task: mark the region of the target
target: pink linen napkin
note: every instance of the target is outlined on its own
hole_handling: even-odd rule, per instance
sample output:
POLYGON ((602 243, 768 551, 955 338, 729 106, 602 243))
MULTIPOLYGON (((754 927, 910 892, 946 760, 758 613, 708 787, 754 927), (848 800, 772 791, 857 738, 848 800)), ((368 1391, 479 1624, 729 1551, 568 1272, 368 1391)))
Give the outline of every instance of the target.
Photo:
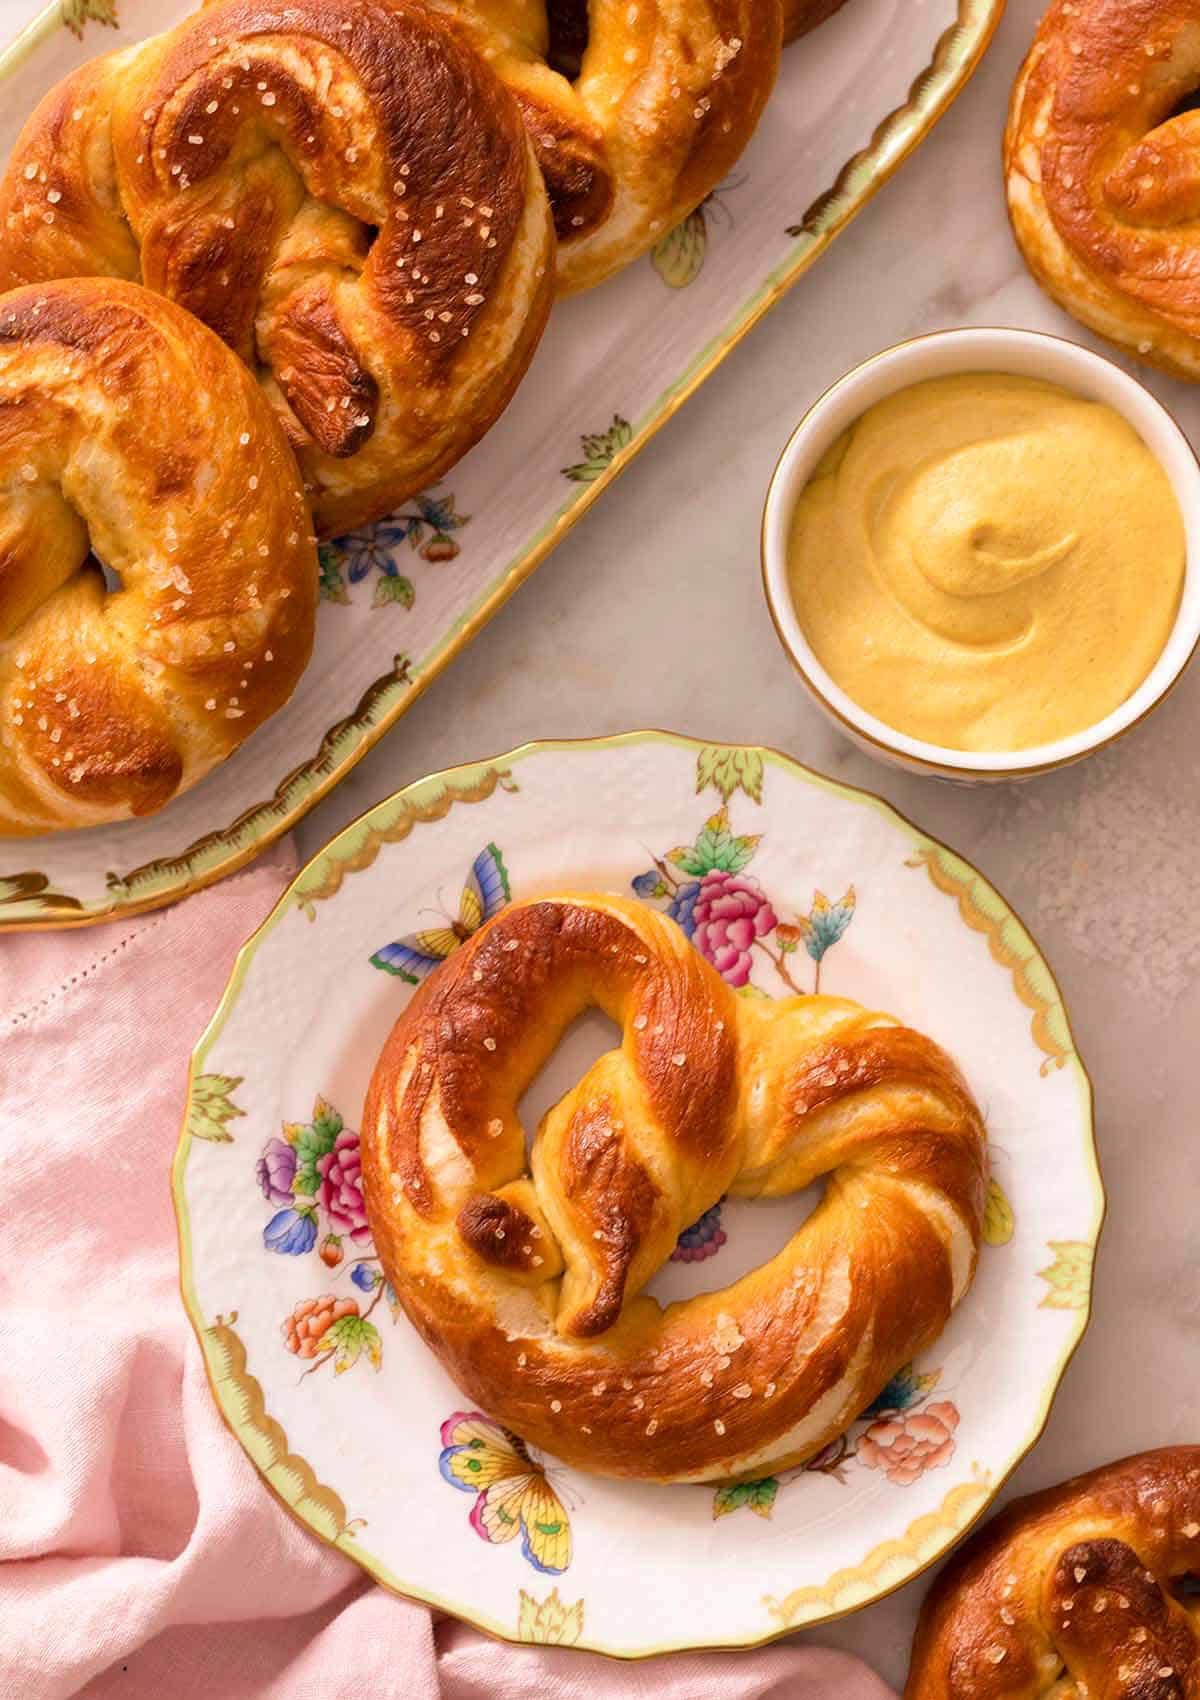
POLYGON ((180 1122, 188 1056, 224 985, 235 951, 279 894, 295 863, 290 846, 279 846, 248 871, 175 907, 140 920, 80 932, 0 938, 0 1142, 4 1166, 0 1266, 0 1700, 349 1700, 639 1700, 891 1700, 890 1691, 864 1666, 841 1653, 793 1645, 744 1654, 682 1656, 626 1665, 570 1650, 500 1646, 375 1587, 352 1562, 310 1537, 267 1492, 217 1412, 179 1295, 169 1172, 180 1122))

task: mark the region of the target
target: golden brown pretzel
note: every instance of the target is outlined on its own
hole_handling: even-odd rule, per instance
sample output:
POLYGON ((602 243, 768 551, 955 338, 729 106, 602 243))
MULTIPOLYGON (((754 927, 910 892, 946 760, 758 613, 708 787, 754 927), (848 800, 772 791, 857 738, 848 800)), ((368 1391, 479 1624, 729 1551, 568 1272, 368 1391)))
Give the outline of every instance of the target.
POLYGON ((313 640, 317 582, 316 552, 295 462, 269 405, 247 371, 213 333, 181 309, 138 286, 102 278, 49 283, 0 296, 0 834, 28 834, 151 813, 201 777, 287 700, 308 660, 313 640), (108 595, 96 556, 118 576, 122 586, 108 595))
POLYGON ((1013 1503, 958 1551, 939 1577, 922 1608, 905 1694, 908 1700, 1194 1700, 1200 1697, 1200 1599, 1183 1597, 1178 1587, 1186 1575, 1200 1573, 1200 1446, 1175 1446, 1130 1457, 1013 1503))
POLYGON ((518 1434, 583 1469, 676 1482, 765 1475, 817 1452, 875 1397, 896 1369, 935 1339, 974 1275, 987 1166, 980 1115, 953 1063, 929 1039, 844 1000, 812 996, 763 1006, 740 1000, 670 920, 628 899, 579 895, 511 905, 458 950, 417 992, 387 1040, 369 1088, 362 1133, 365 1196, 376 1245, 407 1314, 465 1392, 518 1434), (779 1255, 728 1288, 662 1308, 640 1290, 668 1256, 679 1234, 726 1192, 745 1197, 784 1195, 827 1175, 825 1199, 779 1255), (596 1005, 624 1027, 621 1049, 605 1054, 543 1120, 533 1144, 530 1179, 516 1103, 573 1017, 596 1005))
POLYGON ((412 0, 216 0, 167 33, 84 66, 47 95, 22 132, 0 190, 0 287, 58 276, 97 273, 139 279, 195 312, 257 370, 297 449, 321 533, 337 532, 382 515, 444 471, 480 437, 507 403, 541 336, 552 291, 553 236, 545 192, 513 99, 487 68, 412 0))
POLYGON ((1200 378, 1200 111, 1173 112, 1200 87, 1200 3, 1196 0, 1058 0, 1046 12, 1013 91, 1004 148, 1008 203, 1015 235, 1034 277, 1061 306, 1090 328, 1155 364, 1188 378, 1200 378))
POLYGON ((594 286, 649 247, 697 206, 728 172, 752 135, 777 74, 782 28, 780 0, 563 0, 430 0, 478 49, 517 96, 548 185, 559 239, 558 281, 561 294, 594 286))

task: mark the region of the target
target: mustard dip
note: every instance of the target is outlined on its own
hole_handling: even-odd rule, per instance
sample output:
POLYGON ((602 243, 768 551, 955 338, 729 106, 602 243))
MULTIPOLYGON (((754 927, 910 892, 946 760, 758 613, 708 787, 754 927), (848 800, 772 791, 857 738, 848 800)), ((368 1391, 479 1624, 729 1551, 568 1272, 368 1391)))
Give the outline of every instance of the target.
POLYGON ((799 499, 790 535, 789 574, 797 615, 815 654, 834 680, 863 708, 899 731, 946 747, 976 752, 1026 749, 1086 729, 1120 705, 1147 676, 1165 645, 1179 605, 1185 569, 1185 532, 1178 503, 1162 466, 1127 421, 1112 409, 1038 380, 981 372, 931 380, 906 388, 869 409, 828 451, 799 499))

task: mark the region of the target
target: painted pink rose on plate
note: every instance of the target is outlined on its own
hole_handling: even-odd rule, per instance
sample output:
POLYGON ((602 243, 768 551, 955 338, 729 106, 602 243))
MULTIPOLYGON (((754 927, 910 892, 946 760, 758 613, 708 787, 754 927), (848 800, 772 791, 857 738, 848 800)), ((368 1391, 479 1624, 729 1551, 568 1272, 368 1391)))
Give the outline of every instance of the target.
POLYGON ((912 1484, 927 1471, 947 1464, 955 1449, 954 1432, 959 1424, 959 1414, 954 1404, 948 1401, 940 1401, 911 1412, 889 1414, 873 1422, 857 1444, 857 1456, 869 1468, 883 1471, 889 1480, 901 1485, 912 1484))
POLYGON ((756 880, 746 875, 714 870, 704 876, 692 911, 693 943, 731 986, 738 988, 748 983, 751 967, 751 948, 755 940, 765 937, 777 926, 777 916, 766 894, 756 880))
POLYGON ((370 1234, 362 1193, 359 1134, 344 1128, 337 1136, 333 1148, 318 1159, 317 1168, 322 1178, 317 1195, 337 1234, 349 1234, 357 1243, 367 1239, 370 1234))

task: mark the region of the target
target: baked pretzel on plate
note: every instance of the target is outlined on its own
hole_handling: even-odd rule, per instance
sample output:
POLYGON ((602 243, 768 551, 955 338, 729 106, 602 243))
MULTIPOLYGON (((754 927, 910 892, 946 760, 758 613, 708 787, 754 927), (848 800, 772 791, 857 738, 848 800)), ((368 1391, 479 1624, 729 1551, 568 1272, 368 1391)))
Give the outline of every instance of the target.
POLYGON ((149 290, 109 278, 53 282, 0 296, 0 835, 32 834, 149 814, 202 777, 288 699, 312 651, 317 591, 316 551, 296 465, 273 411, 245 366, 198 320, 149 290), (97 556, 117 577, 109 592, 97 556))
POLYGON ((447 470, 488 428, 513 394, 541 335, 553 291, 553 233, 545 191, 514 100, 486 66, 413 0, 215 0, 165 34, 87 64, 48 93, 24 128, 0 188, 0 287, 74 274, 138 279, 194 312, 256 370, 299 456, 320 533, 335 533, 381 516, 447 470))
POLYGON ((1186 378, 1200 378, 1200 111, 1185 108, 1200 87, 1200 4, 1195 0, 1056 0, 1045 14, 1014 88, 1003 149, 1009 210, 1016 239, 1035 278, 1055 301, 1085 325, 1141 358, 1186 378))
POLYGON ((691 212, 726 176, 752 135, 777 75, 783 29, 779 0, 433 0, 436 10, 460 30, 516 94, 549 188, 558 238, 558 288, 565 294, 596 285, 646 250, 691 212))
POLYGON ((691 1482, 763 1476, 815 1454, 873 1400, 896 1370, 936 1339, 975 1273, 986 1182, 985 1136, 978 1111, 953 1062, 927 1038, 843 999, 805 996, 762 1005, 741 1001, 670 920, 629 899, 580 895, 510 905, 421 985, 393 1029, 373 1074, 362 1123, 364 1193, 377 1251, 408 1316, 466 1394, 513 1431, 580 1468, 613 1475, 691 1482), (828 1176, 824 1199, 779 1254, 727 1288, 663 1307, 641 1292, 687 1227, 723 1196, 786 1195, 828 1176), (528 1161, 516 1103, 571 1021, 593 1005, 623 1026, 623 1037, 542 1120, 528 1161))
POLYGON ((958 1551, 939 1576, 921 1611, 905 1693, 906 1700, 1195 1700, 1200 1696, 1200 1597, 1186 1593, 1185 1580, 1200 1573, 1200 1446, 1173 1446, 1127 1458, 1011 1504, 958 1551))

